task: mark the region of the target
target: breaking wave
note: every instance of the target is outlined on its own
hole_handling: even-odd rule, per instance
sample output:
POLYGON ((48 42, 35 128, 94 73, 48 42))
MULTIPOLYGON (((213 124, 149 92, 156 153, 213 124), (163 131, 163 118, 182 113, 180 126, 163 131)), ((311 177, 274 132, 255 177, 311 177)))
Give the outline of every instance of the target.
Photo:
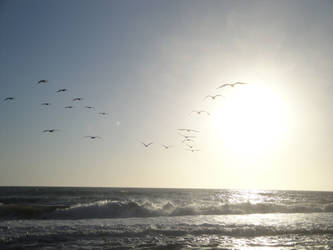
POLYGON ((101 218, 121 218, 144 217, 173 216, 202 215, 254 214, 271 213, 318 213, 333 212, 333 203, 321 205, 313 206, 313 204, 291 205, 286 205, 271 203, 252 203, 248 202, 244 203, 228 204, 229 203, 211 206, 196 204, 192 204, 180 206, 169 201, 162 204, 155 204, 151 202, 121 201, 102 200, 100 201, 83 204, 77 204, 73 206, 57 206, 35 205, 4 205, 0 206, 0 218, 5 219, 78 219, 101 218))

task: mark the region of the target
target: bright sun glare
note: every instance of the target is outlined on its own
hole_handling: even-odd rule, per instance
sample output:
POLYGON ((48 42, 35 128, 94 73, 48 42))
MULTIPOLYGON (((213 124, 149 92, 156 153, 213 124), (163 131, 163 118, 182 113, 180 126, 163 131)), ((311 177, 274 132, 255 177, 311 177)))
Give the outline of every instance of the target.
POLYGON ((246 155, 264 155, 270 152, 280 145, 283 139, 286 130, 287 118, 286 105, 276 91, 263 85, 249 84, 248 85, 231 88, 224 90, 226 98, 221 104, 216 123, 223 145, 234 154, 239 156, 246 155))

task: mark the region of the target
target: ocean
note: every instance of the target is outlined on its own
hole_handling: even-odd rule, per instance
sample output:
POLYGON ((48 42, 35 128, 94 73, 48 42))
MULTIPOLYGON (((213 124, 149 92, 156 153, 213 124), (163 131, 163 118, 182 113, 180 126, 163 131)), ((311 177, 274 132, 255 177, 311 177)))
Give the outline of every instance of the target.
POLYGON ((333 192, 291 191, 251 190, 172 189, 120 188, 37 187, 0 187, 0 249, 333 249, 333 192))

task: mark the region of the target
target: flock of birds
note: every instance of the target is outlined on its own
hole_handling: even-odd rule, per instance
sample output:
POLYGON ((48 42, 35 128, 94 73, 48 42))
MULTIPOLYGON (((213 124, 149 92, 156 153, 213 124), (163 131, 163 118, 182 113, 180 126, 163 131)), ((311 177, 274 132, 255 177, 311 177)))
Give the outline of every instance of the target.
MULTIPOLYGON (((178 131, 178 135, 182 136, 182 144, 186 145, 188 151, 195 152, 201 151, 195 147, 195 138, 197 138, 196 134, 201 132, 195 129, 187 128, 179 128, 178 131)), ((248 83, 240 82, 236 82, 232 83, 226 83, 221 85, 216 88, 220 89, 228 87, 232 88, 238 85, 243 85, 248 83)), ((198 115, 204 114, 206 115, 210 115, 209 111, 203 110, 192 110, 191 114, 194 113, 198 115)), ((215 95, 208 95, 203 99, 208 99, 215 100, 219 97, 225 97, 219 93, 215 95)), ((102 137, 95 135, 88 135, 83 137, 93 140, 98 139, 102 139, 102 137)), ((52 128, 53 129, 45 129, 41 131, 44 133, 53 133, 61 130, 52 128)), ((155 143, 153 142, 145 142, 139 141, 146 149, 155 143)), ((16 98, 11 96, 3 99, 4 102, 10 102, 16 100, 16 98)), ((42 79, 37 82, 37 85, 43 85, 48 83, 48 80, 42 79)), ((84 99, 81 97, 77 97, 72 99, 73 102, 78 102, 84 99)), ((162 144, 161 146, 165 149, 168 149, 174 146, 172 145, 162 144)), ((63 88, 56 91, 58 93, 67 92, 69 89, 63 88)), ((40 104, 43 106, 49 106, 53 104, 49 102, 45 102, 40 104)), ((70 109, 74 108, 73 104, 63 107, 66 109, 70 109)), ((98 112, 98 114, 103 116, 108 115, 108 112, 98 112)), ((86 109, 95 109, 95 107, 91 106, 85 106, 86 109)))

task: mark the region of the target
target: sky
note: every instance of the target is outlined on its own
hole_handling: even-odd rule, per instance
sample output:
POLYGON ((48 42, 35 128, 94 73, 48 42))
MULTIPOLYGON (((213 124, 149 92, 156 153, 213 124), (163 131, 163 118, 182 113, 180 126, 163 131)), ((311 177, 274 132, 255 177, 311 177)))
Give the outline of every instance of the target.
POLYGON ((1 0, 0 8, 0 185, 144 187, 321 190, 333 191, 333 48, 333 1, 201 1, 197 0, 87 1, 1 0), (183 135, 195 135, 194 142, 182 143, 183 135), (223 83, 243 82, 247 84, 218 88, 223 83), (210 113, 197 115, 193 110, 204 110, 210 113), (178 131, 182 128, 190 128, 201 132, 178 131), (48 79, 48 84, 37 85, 40 79, 48 79), (42 133, 47 129, 59 129, 53 133, 42 133), (60 88, 67 88, 68 92, 56 93, 60 88), (96 135, 102 138, 93 140, 86 137, 96 135), (213 100, 206 95, 222 95, 213 100), (15 97, 15 101, 3 101, 7 97, 15 97), (75 97, 82 97, 83 101, 73 102, 75 97), (42 102, 51 102, 51 106, 41 106, 42 102), (69 105, 75 105, 74 109, 64 109, 69 105), (154 142, 145 148, 142 143, 154 142), (162 144, 173 146, 165 150, 162 144), (84 106, 95 106, 93 111, 84 106), (199 151, 190 152, 190 146, 199 151), (108 112, 105 117, 98 112, 108 112))

